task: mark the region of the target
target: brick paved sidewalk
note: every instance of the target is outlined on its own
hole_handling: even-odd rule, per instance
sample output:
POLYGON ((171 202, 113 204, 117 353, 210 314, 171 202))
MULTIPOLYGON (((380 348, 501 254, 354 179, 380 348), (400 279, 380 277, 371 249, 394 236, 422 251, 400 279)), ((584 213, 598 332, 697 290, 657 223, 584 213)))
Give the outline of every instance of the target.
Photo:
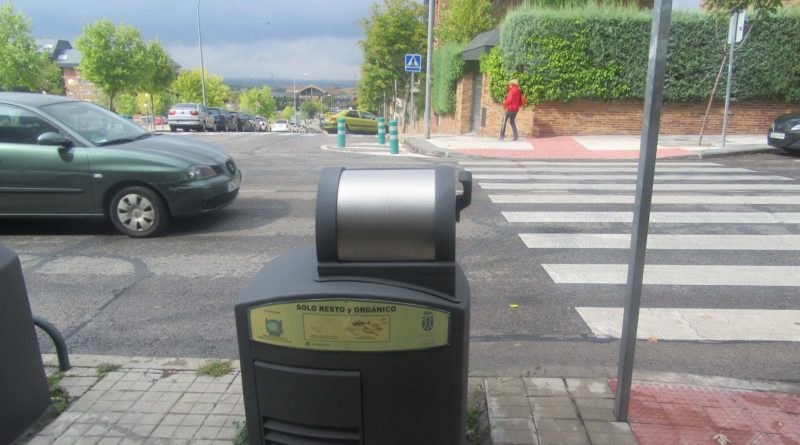
POLYGON ((616 422, 613 411, 615 382, 603 379, 519 378, 486 378, 485 382, 489 420, 494 445, 636 445, 800 445, 800 394, 640 382, 633 385, 629 419, 630 423, 616 422))
MULTIPOLYGON (((642 373, 640 377, 665 383, 636 380, 633 387, 629 423, 616 422, 613 411, 615 380, 606 378, 470 377, 470 386, 484 386, 490 441, 496 445, 779 445, 800 445, 800 385, 789 383, 751 382, 664 373, 642 373), (727 386, 749 389, 730 389, 717 386, 727 386), (693 385, 673 383, 690 381, 693 385)), ((241 380, 237 361, 233 361, 231 371, 217 378, 198 375, 197 369, 212 360, 73 355, 73 367, 59 383, 68 390, 72 402, 68 409, 22 443, 38 444, 175 444, 228 445, 232 443, 244 416, 241 380), (97 366, 107 363, 121 365, 120 369, 98 377, 97 366)), ((598 375, 612 370, 580 368, 578 372, 598 375)), ((49 373, 55 372, 55 356, 44 358, 49 373)), ((548 370, 543 375, 569 375, 576 370, 548 370)))

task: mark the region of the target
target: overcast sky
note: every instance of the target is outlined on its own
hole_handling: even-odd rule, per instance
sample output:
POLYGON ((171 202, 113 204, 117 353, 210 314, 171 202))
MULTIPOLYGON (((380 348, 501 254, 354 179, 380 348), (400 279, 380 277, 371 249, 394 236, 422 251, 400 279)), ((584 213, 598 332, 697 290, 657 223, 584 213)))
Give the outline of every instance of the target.
MULTIPOLYGON (((208 72, 230 78, 292 78, 309 72, 308 79, 352 80, 362 61, 361 51, 356 43, 364 37, 358 21, 367 16, 373 0, 200 0, 200 17, 202 30, 204 63, 208 72)), ((64 2, 50 0, 12 0, 13 8, 31 18, 34 36, 68 40, 72 43, 86 25, 103 18, 139 28, 144 40, 158 39, 176 61, 186 68, 200 68, 200 56, 198 48, 197 0, 72 0, 64 2)))

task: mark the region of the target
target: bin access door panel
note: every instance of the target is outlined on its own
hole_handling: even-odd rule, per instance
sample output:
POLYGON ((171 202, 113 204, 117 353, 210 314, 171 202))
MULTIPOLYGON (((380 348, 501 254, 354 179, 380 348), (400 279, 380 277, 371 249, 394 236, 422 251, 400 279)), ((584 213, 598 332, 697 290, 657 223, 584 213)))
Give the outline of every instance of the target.
POLYGON ((359 371, 325 370, 285 366, 256 361, 254 367, 259 409, 261 417, 265 443, 294 444, 325 444, 362 445, 361 425, 362 413, 361 376, 359 371))

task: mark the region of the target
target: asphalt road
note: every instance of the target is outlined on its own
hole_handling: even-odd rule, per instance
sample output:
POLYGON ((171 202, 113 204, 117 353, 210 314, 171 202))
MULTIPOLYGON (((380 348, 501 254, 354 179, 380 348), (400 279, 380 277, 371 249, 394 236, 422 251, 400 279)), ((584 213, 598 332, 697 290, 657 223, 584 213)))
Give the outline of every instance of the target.
MULTIPOLYGON (((175 222, 163 238, 137 240, 118 235, 103 221, 65 219, 28 221, 3 220, 0 224, 0 242, 21 255, 33 312, 47 318, 64 332, 72 353, 185 357, 237 357, 232 305, 240 287, 268 261, 299 246, 313 243, 316 185, 321 169, 327 166, 365 167, 459 165, 450 159, 377 156, 368 151, 343 153, 319 148, 325 144, 335 144, 335 136, 258 134, 191 134, 178 137, 201 138, 221 145, 234 157, 245 175, 239 198, 233 205, 214 215, 175 222)), ((544 366, 616 366, 619 341, 596 335, 575 308, 622 306, 625 284, 559 283, 543 264, 626 264, 626 249, 530 249, 521 241, 520 233, 597 233, 630 231, 630 224, 571 222, 510 223, 503 212, 575 212, 577 207, 561 204, 501 204, 488 195, 518 193, 481 187, 478 182, 508 183, 507 179, 477 180, 472 203, 458 225, 457 253, 472 287, 471 370, 493 372, 518 372, 544 366)), ((662 340, 656 337, 638 342, 637 367, 641 369, 682 372, 753 379, 800 380, 800 341, 710 341, 662 340)), ((684 308, 782 310, 800 310, 800 295, 796 286, 706 285, 660 285, 644 286, 643 306, 655 308, 684 308)), ((648 254, 648 264, 797 266, 800 262, 798 249, 764 251, 698 250, 657 250, 648 254)), ((651 233, 706 234, 800 234, 798 224, 683 223, 654 226, 651 233)), ((761 154, 713 160, 722 167, 745 168, 761 174, 800 179, 798 158, 775 154, 761 154)), ((785 204, 742 205, 723 208, 721 204, 686 204, 668 207, 673 212, 761 211, 770 214, 792 211, 796 206, 785 204)), ((577 210, 632 211, 632 204, 593 203, 577 210)), ((791 191, 762 190, 759 194, 792 195, 791 191)), ((734 184, 774 184, 770 181, 730 181, 734 184)), ((586 179, 563 179, 562 184, 586 184, 586 179)), ((353 137, 349 142, 360 144, 374 139, 353 137)), ((665 209, 654 204, 654 212, 665 209)))

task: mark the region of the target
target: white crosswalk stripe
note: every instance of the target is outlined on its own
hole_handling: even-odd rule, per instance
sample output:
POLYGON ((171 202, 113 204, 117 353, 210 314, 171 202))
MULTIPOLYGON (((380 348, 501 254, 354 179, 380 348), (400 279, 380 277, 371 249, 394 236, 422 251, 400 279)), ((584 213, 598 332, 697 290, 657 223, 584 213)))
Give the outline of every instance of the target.
MULTIPOLYGON (((647 242, 647 248, 653 250, 800 250, 800 235, 675 235, 649 234, 647 242)), ((630 245, 630 234, 612 234, 536 233, 520 233, 520 237, 527 247, 541 249, 628 249, 630 245)))
MULTIPOLYGON (((710 194, 704 195, 662 195, 653 195, 652 204, 735 204, 739 205, 756 204, 767 204, 800 205, 800 195, 714 195, 710 194)), ((503 204, 509 203, 526 204, 607 204, 616 203, 623 204, 634 204, 634 195, 619 195, 605 194, 591 195, 569 194, 535 194, 509 195, 488 195, 492 202, 503 204)))
MULTIPOLYGON (((480 182, 481 188, 488 190, 596 190, 619 191, 635 191, 636 184, 597 183, 593 184, 581 183, 490 183, 480 182)), ((654 183, 654 191, 751 191, 762 190, 785 191, 800 191, 800 184, 725 184, 684 183, 680 184, 664 184, 654 183)))
MULTIPOLYGON (((780 255, 796 255, 800 250, 800 195, 800 183, 792 178, 709 162, 659 162, 656 168, 648 251, 670 251, 645 266, 644 281, 645 286, 679 286, 692 294, 691 307, 642 308, 638 337, 682 341, 769 341, 800 342, 800 300, 768 302, 772 307, 720 307, 715 288, 734 289, 774 288, 776 293, 800 291, 800 266, 780 255)), ((611 263, 591 263, 592 259, 610 257, 611 252, 630 249, 637 162, 465 161, 461 166, 469 170, 526 247, 532 249, 531 262, 539 257, 556 259, 539 264, 555 286, 591 286, 601 292, 609 286, 626 285, 628 265, 615 256, 611 263)), ((602 338, 620 338, 622 308, 580 306, 575 309, 593 335, 602 338)))
MULTIPOLYGON (((632 174, 624 175, 563 175, 541 174, 517 174, 513 175, 487 174, 474 174, 472 179, 479 180, 566 180, 573 181, 596 180, 618 180, 635 181, 637 176, 632 174)), ((658 174, 654 177, 656 181, 684 181, 688 180, 703 181, 791 181, 793 179, 779 176, 736 175, 699 175, 677 174, 658 174)))

